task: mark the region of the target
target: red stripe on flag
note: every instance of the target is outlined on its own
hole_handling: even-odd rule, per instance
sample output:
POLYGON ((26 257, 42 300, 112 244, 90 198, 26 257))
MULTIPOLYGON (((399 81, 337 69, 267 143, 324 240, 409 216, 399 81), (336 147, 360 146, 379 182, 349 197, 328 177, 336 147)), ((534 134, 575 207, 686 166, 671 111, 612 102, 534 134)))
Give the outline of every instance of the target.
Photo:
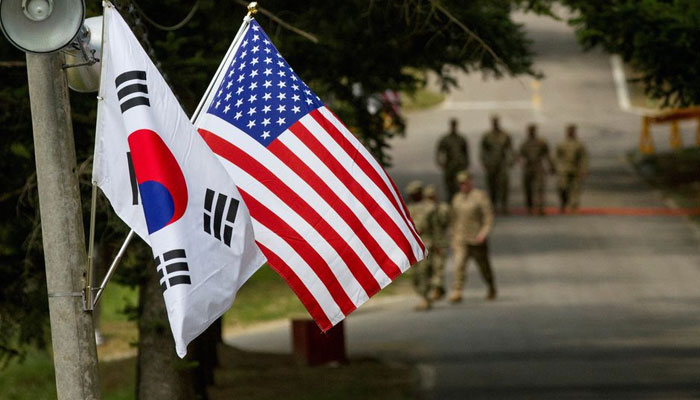
POLYGON ((366 293, 369 298, 381 289, 379 285, 360 258, 347 243, 316 210, 263 165, 244 151, 229 142, 210 132, 204 139, 215 153, 225 158, 245 171, 278 197, 316 230, 338 254, 366 293))
MULTIPOLYGON (((244 191, 239 187, 242 197, 248 208, 252 217, 284 239, 291 247, 295 249, 313 270, 326 287, 345 315, 347 315, 356 308, 331 270, 329 265, 307 241, 281 218, 244 191)), ((214 153, 228 160, 243 169, 271 190, 266 179, 256 175, 245 168, 252 162, 257 163, 249 155, 230 143, 213 133, 199 128, 200 133, 214 153), (244 157, 247 162, 241 162, 244 157)), ((274 182, 271 186, 280 186, 281 182, 274 176, 274 182)), ((258 169, 265 169, 261 165, 258 169)), ((378 286, 375 280, 374 284, 378 286)))
MULTIPOLYGON (((400 203, 403 208, 405 212, 405 215, 409 217, 409 221, 411 222, 413 229, 416 233, 418 231, 415 225, 415 223, 411 218, 410 214, 406 205, 395 183, 392 179, 389 178, 388 180, 392 186, 392 187, 400 201, 400 203)), ((421 246, 423 250, 425 250, 424 245, 420 240, 421 246)))
POLYGON ((261 251, 266 257, 270 265, 288 284, 292 289, 316 322, 321 330, 325 332, 330 329, 333 325, 313 295, 295 273, 291 267, 287 264, 275 253, 260 243, 256 242, 261 251))
POLYGON ((393 280, 402 273, 397 264, 392 261, 384 250, 375 239, 367 230, 358 217, 319 176, 280 140, 276 140, 266 148, 291 169, 295 171, 297 175, 313 188, 318 194, 322 198, 333 208, 348 225, 356 236, 360 239, 376 262, 390 279, 393 280))
MULTIPOLYGON (((402 196, 401 197, 400 192, 395 183, 390 177, 386 171, 382 166, 377 163, 379 167, 383 172, 387 179, 386 179, 391 185, 396 195, 395 197, 398 198, 402 207, 404 212, 402 215, 409 216, 409 220, 414 228, 414 232, 418 233, 414 222, 410 217, 410 213, 408 212, 408 208, 405 203, 402 196)), ((337 121, 347 129, 342 121, 333 111, 326 107, 325 110, 329 112, 337 121)), ((319 114, 332 124, 332 122, 323 116, 323 112, 319 114)), ((339 133, 342 135, 342 132, 339 133)), ((424 245, 422 248, 424 249, 424 245)))
POLYGON ((296 122, 291 126, 288 129, 301 141, 337 176, 339 180, 345 184, 350 192, 359 200, 385 230, 403 252, 412 264, 416 263, 416 259, 409 242, 407 238, 400 229, 396 222, 385 212, 377 202, 353 177, 318 139, 300 122, 296 122))
MULTIPOLYGON (((405 215, 409 214, 397 203, 396 199, 387 185, 370 163, 362 154, 358 154, 359 150, 337 129, 333 123, 326 119, 317 108, 310 113, 313 118, 346 153, 374 183, 380 189, 393 205, 406 224, 423 251, 425 250, 424 245, 417 234, 414 230, 414 226, 405 215)), ((400 198, 399 192, 396 192, 398 197, 400 198)))
POLYGON ((326 287, 336 303, 346 316, 356 309, 356 308, 337 279, 333 274, 327 263, 309 243, 297 232, 280 217, 276 214, 272 212, 256 199, 239 187, 239 191, 244 202, 248 208, 252 217, 264 226, 276 233, 296 251, 304 260, 314 272, 326 287))

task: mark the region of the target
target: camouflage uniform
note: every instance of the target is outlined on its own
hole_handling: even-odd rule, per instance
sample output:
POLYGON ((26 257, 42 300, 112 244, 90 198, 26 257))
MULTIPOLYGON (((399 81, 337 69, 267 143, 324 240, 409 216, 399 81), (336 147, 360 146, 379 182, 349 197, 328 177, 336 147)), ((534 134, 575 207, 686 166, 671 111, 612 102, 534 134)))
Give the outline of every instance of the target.
POLYGON ((579 205, 581 180, 582 176, 586 174, 588 165, 587 153, 585 148, 579 140, 574 138, 567 138, 557 146, 556 153, 556 167, 558 178, 558 186, 560 194, 562 211, 570 210, 574 211, 578 209, 579 205))
POLYGON ((429 185, 424 188, 425 200, 430 203, 432 207, 428 216, 428 230, 420 236, 425 240, 428 251, 427 262, 430 266, 429 268, 432 272, 430 298, 434 301, 443 297, 445 292, 444 286, 445 262, 448 244, 447 232, 449 223, 450 213, 450 209, 448 204, 438 200, 435 186, 429 185))
POLYGON ((480 157, 487 174, 487 186, 492 204, 496 207, 500 207, 501 211, 507 212, 508 208, 509 174, 509 168, 515 163, 511 139, 510 135, 501 130, 491 130, 484 134, 481 141, 481 150, 480 157))
POLYGON ((443 171, 445 186, 447 191, 448 199, 451 199, 458 190, 456 180, 456 176, 459 172, 468 168, 470 163, 468 142, 465 137, 455 132, 447 134, 441 138, 438 144, 436 152, 436 161, 443 171))
POLYGON ((452 235, 451 242, 455 266, 455 277, 450 298, 452 302, 460 301, 466 277, 465 271, 470 258, 474 258, 480 270, 482 277, 489 287, 489 298, 495 298, 495 284, 488 253, 488 243, 486 239, 479 244, 478 236, 487 237, 492 229, 494 217, 492 206, 485 192, 473 187, 468 193, 458 192, 453 199, 451 205, 451 231, 452 235))
POLYGON ((550 156, 549 147, 546 141, 535 136, 534 138, 529 138, 520 146, 520 155, 523 161, 523 183, 528 211, 531 213, 536 209, 540 214, 544 214, 545 196, 545 180, 547 172, 546 166, 553 171, 553 164, 550 156))
MULTIPOLYGON (((407 207, 416 228, 427 249, 429 249, 431 244, 430 226, 431 214, 435 208, 431 201, 425 199, 415 200, 410 200, 411 198, 420 193, 422 196, 423 187, 421 181, 413 181, 407 186, 406 191, 409 196, 407 207)), ((416 291, 423 299, 423 303, 417 308, 422 310, 430 308, 430 296, 432 272, 432 266, 427 259, 423 259, 414 265, 411 269, 413 276, 413 284, 416 291)))

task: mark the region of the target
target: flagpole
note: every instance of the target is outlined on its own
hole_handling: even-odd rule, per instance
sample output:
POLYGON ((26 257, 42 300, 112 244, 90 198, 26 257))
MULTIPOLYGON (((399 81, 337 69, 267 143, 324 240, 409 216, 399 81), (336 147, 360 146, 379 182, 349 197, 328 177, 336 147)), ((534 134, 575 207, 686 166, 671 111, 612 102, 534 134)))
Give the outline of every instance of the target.
POLYGON ((106 274, 95 295, 92 305, 93 308, 100 299, 105 287, 111 278, 115 271, 117 266, 125 253, 127 248, 135 233, 132 229, 127 236, 115 258, 109 268, 106 274))
POLYGON ((206 90, 204 95, 200 101, 191 118, 191 123, 195 124, 201 112, 209 102, 210 94, 214 88, 220 86, 223 71, 226 65, 229 65, 232 58, 238 48, 244 32, 252 19, 252 17, 257 11, 257 2, 251 2, 248 6, 248 14, 244 17, 243 22, 227 51, 214 76, 206 90))
POLYGON ((93 181, 92 186, 92 193, 90 217, 89 239, 87 261, 86 281, 84 295, 84 308, 87 310, 94 310, 92 279, 93 281, 94 251, 95 221, 96 208, 97 186, 93 181))
MULTIPOLYGON (((190 120, 194 124, 208 101, 208 98, 213 88, 220 84, 222 73, 225 67, 230 61, 237 49, 244 32, 255 13, 257 13, 257 2, 251 2, 248 6, 248 13, 244 18, 242 24, 229 47, 225 56, 218 68, 214 77, 211 81, 190 120)), ((115 257, 91 303, 85 302, 92 310, 98 302, 106 285, 109 282, 135 233, 132 228, 124 241, 118 253, 115 257)), ((91 212, 91 233, 90 242, 88 275, 91 275, 92 257, 92 247, 94 223, 94 203, 91 212)), ((95 201, 95 196, 96 188, 93 183, 93 204, 95 201)), ((85 290, 91 293, 93 289, 88 286, 85 290)))
MULTIPOLYGON (((92 282, 94 274, 94 244, 95 228, 96 210, 97 188, 97 183, 94 178, 94 165, 99 165, 99 161, 96 154, 93 158, 93 176, 91 180, 92 186, 92 192, 90 216, 90 225, 87 261, 87 266, 86 279, 84 291, 84 308, 87 310, 94 310, 94 307, 97 303, 93 295, 93 291, 92 282)), ((105 39, 106 21, 103 16, 101 36, 101 42, 104 49, 105 39)), ((103 9, 104 16, 104 9, 108 7, 114 7, 109 0, 102 1, 103 9)), ((100 85, 97 96, 98 102, 103 100, 102 85, 100 85)), ((100 64, 100 76, 104 75, 105 62, 100 64)), ((96 134, 95 143, 97 144, 99 139, 97 136, 100 129, 96 129, 96 134)), ((100 111, 98 106, 98 113, 97 120, 100 121, 100 111)), ((127 241, 122 246, 129 243, 127 241)))

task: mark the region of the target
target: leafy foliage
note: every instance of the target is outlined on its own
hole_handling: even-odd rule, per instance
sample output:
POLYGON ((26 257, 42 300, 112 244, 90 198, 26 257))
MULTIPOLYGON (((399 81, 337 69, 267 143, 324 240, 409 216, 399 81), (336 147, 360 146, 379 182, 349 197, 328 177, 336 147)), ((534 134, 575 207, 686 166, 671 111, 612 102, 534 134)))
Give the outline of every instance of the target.
POLYGON ((696 0, 568 0, 564 2, 577 11, 578 15, 570 20, 570 24, 576 27, 579 41, 588 48, 599 46, 609 52, 620 54, 623 59, 642 74, 641 81, 644 85, 647 94, 654 98, 662 99, 666 106, 687 106, 700 103, 700 20, 700 3, 696 0))
MULTIPOLYGON (((395 133, 386 130, 380 113, 370 113, 367 108, 369 98, 388 89, 412 92, 425 85, 425 75, 414 71, 432 71, 438 75, 446 90, 455 85, 453 74, 456 70, 489 72, 495 75, 531 73, 531 54, 522 27, 509 18, 514 3, 508 0, 438 1, 431 2, 411 0, 377 1, 352 0, 337 2, 315 0, 303 2, 272 0, 263 3, 266 10, 271 10, 279 18, 316 37, 318 44, 286 29, 260 12, 256 17, 281 52, 300 76, 331 107, 382 163, 389 163, 387 140, 395 133), (484 42, 498 58, 487 51, 484 42), (483 42, 475 39, 476 34, 483 42)), ((153 31, 155 50, 168 75, 178 87, 176 91, 188 110, 192 111, 229 42, 221 38, 232 38, 246 10, 240 4, 229 2, 199 1, 199 11, 188 25, 178 31, 163 35, 153 31)), ((186 14, 189 6, 173 1, 166 1, 165 8, 174 10, 172 23, 186 14)), ((163 2, 151 2, 143 5, 145 13, 152 16, 164 7, 163 2)))
MULTIPOLYGON (((14 344, 19 341, 41 346, 45 344, 47 302, 45 277, 43 270, 39 225, 34 222, 38 217, 38 203, 36 189, 29 101, 26 83, 26 71, 22 68, 3 68, 0 89, 0 170, 2 174, 0 200, 0 274, 3 278, 3 286, 0 292, 0 364, 10 355, 19 355, 19 350, 14 344)), ((0 48, 0 60, 23 59, 23 54, 3 44, 0 48)))
MULTIPOLYGON (((398 132, 386 130, 380 113, 368 112, 369 97, 388 89, 412 92, 425 85, 425 72, 432 71, 439 77, 445 89, 455 86, 454 71, 481 72, 495 75, 533 73, 531 55, 523 28, 509 17, 516 5, 546 11, 541 0, 474 0, 467 2, 452 0, 433 1, 401 0, 331 2, 318 0, 299 2, 268 0, 263 5, 280 19, 317 37, 318 44, 289 31, 274 19, 259 13, 256 18, 298 73, 352 129, 382 163, 389 163, 387 140, 398 132)), ((0 276, 6 277, 0 295, 0 356, 18 354, 26 343, 44 345, 47 332, 47 305, 38 213, 28 93, 25 68, 0 66, 0 236, 0 276)), ((163 72, 186 111, 193 112, 247 11, 237 2, 197 1, 198 8, 191 18, 186 18, 195 2, 140 0, 137 5, 130 0, 113 1, 163 72), (152 19, 165 26, 178 24, 184 18, 186 23, 177 30, 159 30, 146 21, 152 19)), ((71 93, 71 106, 86 224, 90 193, 89 176, 94 137, 95 106, 94 94, 71 93)), ((110 261, 128 230, 111 211, 101 196, 98 208, 96 240, 105 263, 110 261)), ((116 279, 132 285, 140 285, 151 271, 149 249, 137 240, 138 244, 132 245, 116 279)), ((0 60, 21 61, 25 56, 4 40, 0 40, 0 60)), ((99 2, 88 2, 88 16, 101 13, 99 2)))

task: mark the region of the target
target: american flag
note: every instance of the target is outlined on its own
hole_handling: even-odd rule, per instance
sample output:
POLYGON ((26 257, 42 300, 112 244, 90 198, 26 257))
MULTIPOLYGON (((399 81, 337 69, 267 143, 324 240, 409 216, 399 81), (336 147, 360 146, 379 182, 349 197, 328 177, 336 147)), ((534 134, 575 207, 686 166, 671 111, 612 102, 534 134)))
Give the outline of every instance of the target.
POLYGON ((415 263, 425 257, 425 249, 396 187, 384 170, 354 136, 293 71, 255 20, 251 20, 229 65, 225 66, 220 86, 212 92, 207 111, 197 122, 199 132, 224 165, 236 184, 251 214, 256 241, 271 266, 286 280, 323 331, 331 328, 415 263))

